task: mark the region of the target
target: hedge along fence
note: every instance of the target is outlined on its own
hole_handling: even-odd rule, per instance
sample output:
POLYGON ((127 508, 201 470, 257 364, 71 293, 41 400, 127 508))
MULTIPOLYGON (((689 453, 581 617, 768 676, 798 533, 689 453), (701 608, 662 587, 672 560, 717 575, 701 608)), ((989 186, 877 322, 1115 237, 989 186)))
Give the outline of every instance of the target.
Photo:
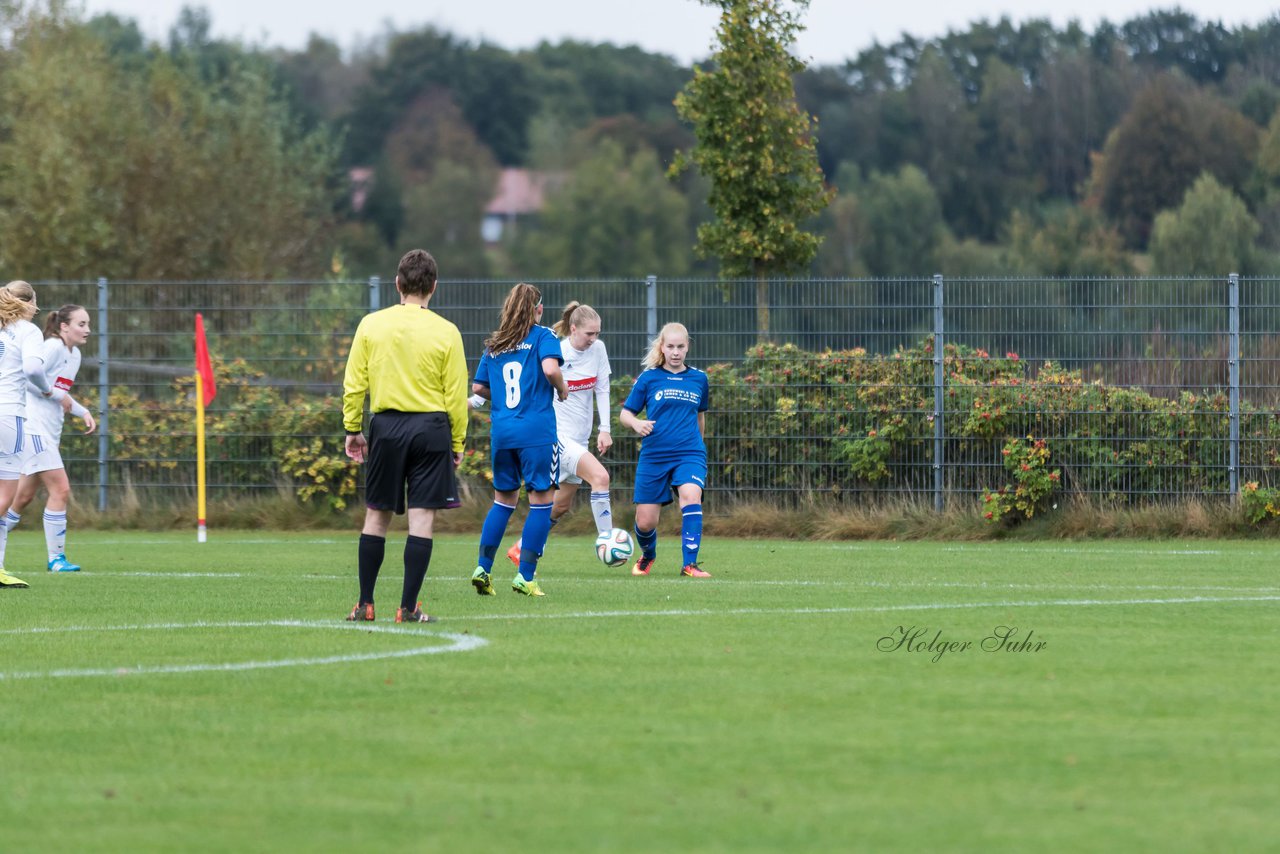
MULTIPOLYGON (((978 496, 1007 482, 1005 445, 1011 439, 1043 440, 1060 478, 1054 490, 1131 501, 1229 492, 1228 443, 1229 400, 1224 391, 1181 392, 1171 400, 1134 388, 1115 388, 1050 363, 1029 367, 1012 352, 996 358, 980 349, 947 344, 944 348, 943 471, 949 499, 978 496)), ((731 406, 756 417, 740 419, 734 438, 715 433, 727 481, 781 489, 796 474, 787 467, 761 472, 760 460, 781 457, 780 441, 796 440, 802 479, 811 490, 832 493, 930 493, 934 484, 935 436, 933 339, 927 339, 884 357, 855 350, 807 354, 790 347, 754 346, 739 371, 727 368, 714 370, 712 395, 718 410, 731 406)), ((1280 427, 1274 414, 1243 406, 1241 421, 1241 468, 1260 473, 1276 460, 1280 427)))
MULTIPOLYGON (((994 357, 980 349, 947 344, 943 354, 944 386, 943 431, 935 430, 933 339, 882 356, 858 349, 812 353, 790 345, 753 345, 739 364, 710 364, 712 407, 707 419, 711 497, 781 501, 823 496, 852 501, 880 496, 931 496, 935 481, 935 451, 941 446, 947 501, 981 503, 985 495, 1008 496, 1008 506, 991 515, 1032 514, 1046 501, 1064 492, 1123 502, 1228 494, 1228 396, 1220 390, 1160 397, 1139 389, 1113 387, 1050 363, 1029 367, 1013 352, 994 357), (1019 467, 1034 461, 1035 473, 1019 467)), ((305 502, 323 502, 339 510, 358 500, 362 477, 344 454, 338 395, 305 395, 265 383, 261 374, 238 361, 217 361, 218 396, 206 419, 210 497, 233 498, 264 490, 290 490, 305 502)), ((110 482, 163 497, 191 492, 196 477, 192 378, 180 377, 171 384, 172 402, 145 400, 123 385, 111 390, 110 482)), ((1280 425, 1274 413, 1242 405, 1240 469, 1261 490, 1280 451, 1280 425)), ((617 424, 616 412, 633 383, 628 375, 613 379, 615 446, 606 457, 619 496, 628 495, 640 442, 617 424)), ((465 492, 489 493, 488 413, 473 413, 461 474, 465 492)), ((75 455, 88 442, 69 426, 64 441, 72 474, 92 461, 75 455)))

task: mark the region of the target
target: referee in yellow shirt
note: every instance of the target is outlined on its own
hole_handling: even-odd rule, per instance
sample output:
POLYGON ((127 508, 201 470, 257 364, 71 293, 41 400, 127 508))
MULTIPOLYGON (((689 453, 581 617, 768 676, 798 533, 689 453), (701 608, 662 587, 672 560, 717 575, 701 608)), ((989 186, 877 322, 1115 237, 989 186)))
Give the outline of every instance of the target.
POLYGON ((408 514, 408 535, 404 552, 404 582, 396 622, 432 622, 417 600, 430 562, 435 511, 457 503, 455 468, 461 462, 468 417, 468 379, 462 339, 456 326, 427 308, 438 284, 436 259, 420 248, 403 255, 395 279, 402 303, 367 315, 360 323, 354 337, 344 376, 343 419, 346 432, 346 454, 357 462, 366 462, 366 515, 358 549, 359 600, 346 619, 350 621, 374 621, 374 590, 385 552, 386 536, 393 514, 408 514), (361 429, 366 393, 372 414, 367 441, 361 429))

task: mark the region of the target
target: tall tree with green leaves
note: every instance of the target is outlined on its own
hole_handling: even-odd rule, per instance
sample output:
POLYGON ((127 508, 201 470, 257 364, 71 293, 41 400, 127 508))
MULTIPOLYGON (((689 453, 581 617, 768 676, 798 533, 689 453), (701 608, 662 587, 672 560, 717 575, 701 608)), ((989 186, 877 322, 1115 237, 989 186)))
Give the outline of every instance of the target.
POLYGON ((0 266, 30 279, 81 279, 105 275, 118 279, 258 279, 315 274, 326 267, 331 251, 328 229, 337 196, 334 178, 335 144, 325 131, 304 132, 252 56, 222 78, 208 79, 186 53, 152 55, 141 68, 130 55, 118 62, 96 33, 58 5, 17 9, 0 4, 0 30, 10 38, 0 66, 0 266))
POLYGON ((537 222, 519 232, 511 253, 519 275, 530 277, 639 277, 651 272, 676 277, 687 274, 690 264, 687 203, 681 193, 665 180, 655 152, 644 147, 630 153, 616 140, 606 139, 589 148, 574 146, 581 161, 559 188, 550 191, 546 206, 537 222))
POLYGON ((1232 272, 1255 274, 1256 249, 1254 243, 1260 229, 1243 200, 1216 179, 1211 173, 1205 172, 1198 177, 1179 207, 1161 212, 1156 216, 1150 246, 1154 271, 1162 275, 1223 277, 1232 272))
POLYGON ((696 68, 694 77, 675 98, 678 114, 693 124, 696 142, 691 150, 678 152, 669 173, 673 178, 693 164, 710 182, 709 204, 716 218, 698 227, 698 254, 719 258, 723 278, 755 277, 757 332, 762 341, 769 337, 768 277, 802 270, 815 256, 822 239, 803 227, 827 205, 833 194, 825 187, 817 157, 812 118, 797 105, 793 76, 803 70, 805 64, 790 53, 808 0, 701 0, 722 10, 710 69, 696 68))
POLYGON ((1233 108, 1194 89, 1189 83, 1171 75, 1160 75, 1136 95, 1128 112, 1110 133, 1093 177, 1103 210, 1113 219, 1131 247, 1145 247, 1157 212, 1178 206, 1187 190, 1202 172, 1209 172, 1222 184, 1239 193, 1247 182, 1257 146, 1258 129, 1233 108))

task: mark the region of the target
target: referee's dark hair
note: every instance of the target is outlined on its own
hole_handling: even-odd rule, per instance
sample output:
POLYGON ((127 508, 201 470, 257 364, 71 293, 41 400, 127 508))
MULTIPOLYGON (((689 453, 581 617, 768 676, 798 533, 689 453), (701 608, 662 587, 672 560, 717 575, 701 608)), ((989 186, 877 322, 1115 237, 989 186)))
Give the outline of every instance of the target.
POLYGON ((437 263, 431 254, 421 249, 415 249, 406 253, 399 262, 397 276, 401 292, 407 295, 426 296, 433 294, 437 281, 437 263))

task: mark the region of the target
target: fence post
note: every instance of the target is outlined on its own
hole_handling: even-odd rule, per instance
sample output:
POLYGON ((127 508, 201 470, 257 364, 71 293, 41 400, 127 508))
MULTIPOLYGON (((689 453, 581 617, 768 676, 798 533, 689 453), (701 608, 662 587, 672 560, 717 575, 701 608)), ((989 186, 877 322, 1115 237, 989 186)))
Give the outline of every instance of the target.
POLYGON ((646 316, 646 327, 647 339, 646 344, 656 338, 658 330, 657 319, 657 294, 656 289, 657 279, 656 275, 648 275, 645 282, 647 311, 646 316))
POLYGON ((1240 388, 1241 384, 1240 369, 1240 326, 1239 273, 1230 273, 1228 279, 1228 345, 1229 421, 1229 487, 1232 501, 1239 501, 1240 427, 1240 388))
POLYGON ((933 456, 934 502, 935 511, 939 512, 943 511, 943 498, 944 480, 943 475, 944 453, 944 407, 945 403, 944 386, 944 297, 943 276, 936 273, 933 277, 933 355, 934 377, 934 452, 933 456))
POLYGON ((371 312, 377 312, 380 308, 380 277, 376 276, 371 276, 368 283, 369 293, 369 308, 371 312))
POLYGON ((99 513, 107 510, 109 441, 109 342, 108 307, 109 303, 108 278, 100 277, 97 281, 98 312, 97 327, 98 349, 98 381, 99 411, 97 420, 98 432, 98 507, 99 513))

